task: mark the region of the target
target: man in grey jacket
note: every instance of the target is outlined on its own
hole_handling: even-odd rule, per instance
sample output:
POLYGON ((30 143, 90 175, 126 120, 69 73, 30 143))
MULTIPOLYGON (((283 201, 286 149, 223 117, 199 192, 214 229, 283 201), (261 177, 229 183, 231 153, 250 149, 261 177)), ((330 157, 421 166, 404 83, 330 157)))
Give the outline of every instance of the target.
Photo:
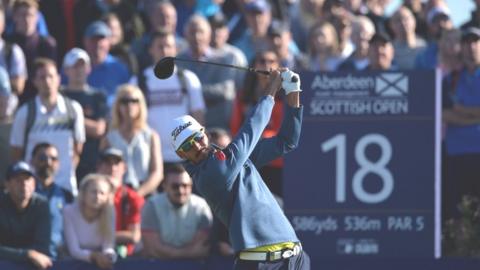
POLYGON ((230 240, 237 256, 235 270, 249 269, 270 270, 289 265, 285 269, 306 270, 310 269, 310 260, 302 248, 293 228, 262 179, 257 169, 274 159, 292 150, 298 145, 302 120, 303 108, 300 104, 300 80, 298 75, 287 69, 271 72, 269 85, 265 90, 265 94, 252 110, 252 114, 247 118, 238 134, 224 150, 210 143, 202 126, 190 116, 183 116, 173 120, 172 133, 172 142, 177 154, 186 161, 185 167, 193 179, 199 193, 204 197, 216 216, 228 227, 230 240), (286 103, 283 124, 277 136, 261 140, 261 134, 269 121, 274 103, 274 96, 280 88, 285 89, 286 103))

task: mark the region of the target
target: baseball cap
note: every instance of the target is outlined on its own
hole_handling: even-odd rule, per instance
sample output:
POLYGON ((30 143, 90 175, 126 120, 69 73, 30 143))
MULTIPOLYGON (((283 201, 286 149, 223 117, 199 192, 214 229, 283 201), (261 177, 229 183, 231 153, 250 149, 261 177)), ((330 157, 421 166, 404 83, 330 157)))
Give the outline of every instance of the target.
POLYGON ((88 65, 90 65, 90 58, 85 50, 78 48, 74 48, 67 52, 68 53, 64 56, 63 63, 63 67, 70 67, 76 64, 78 60, 82 60, 88 65))
POLYGON ((122 151, 118 149, 113 147, 108 147, 110 148, 107 148, 100 153, 100 160, 102 161, 112 158, 116 159, 118 161, 123 161, 123 155, 122 151))
POLYGON ((427 14, 427 20, 428 24, 431 24, 434 20, 434 19, 442 17, 443 18, 449 19, 450 18, 449 13, 450 13, 448 9, 444 7, 433 7, 427 14))
POLYGON ((270 36, 279 36, 284 33, 290 31, 289 25, 287 23, 277 20, 273 20, 275 21, 272 21, 268 29, 267 34, 270 36))
POLYGON ((222 12, 218 12, 211 16, 207 18, 211 26, 215 28, 223 27, 227 25, 227 20, 225 16, 222 12))
POLYGON ((171 127, 172 132, 171 133, 171 139, 172 145, 175 151, 177 151, 181 145, 185 142, 185 140, 194 134, 202 131, 203 127, 192 116, 188 115, 183 115, 185 116, 178 117, 172 120, 171 127))
POLYGON ((12 94, 9 76, 5 68, 1 67, 0 68, 0 96, 9 96, 12 94))
POLYGON ((388 34, 383 32, 376 32, 372 37, 369 42, 371 44, 378 42, 383 43, 383 44, 391 42, 391 40, 388 34))
POLYGON ((245 5, 245 7, 246 11, 250 12, 261 13, 267 12, 271 10, 270 4, 267 1, 263 0, 253 0, 245 5))
POLYGON ((463 42, 468 41, 476 41, 480 39, 480 28, 474 27, 467 27, 462 33, 461 41, 463 42))
POLYGON ((13 164, 8 167, 6 175, 6 179, 8 180, 22 173, 27 174, 33 177, 35 177, 33 170, 29 164, 23 161, 19 161, 13 164))
POLYGON ((105 22, 101 21, 94 21, 86 28, 84 36, 88 38, 95 37, 110 37, 111 35, 111 31, 107 24, 105 22))

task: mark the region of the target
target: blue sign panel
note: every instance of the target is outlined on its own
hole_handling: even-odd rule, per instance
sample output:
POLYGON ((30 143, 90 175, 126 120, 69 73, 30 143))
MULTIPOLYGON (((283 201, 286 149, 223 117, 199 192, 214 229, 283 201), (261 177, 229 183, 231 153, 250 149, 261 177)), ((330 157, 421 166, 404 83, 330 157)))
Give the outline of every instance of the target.
POLYGON ((398 257, 440 257, 439 197, 440 175, 439 167, 440 137, 440 81, 434 71, 339 73, 302 73, 302 103, 305 107, 301 139, 299 148, 286 156, 284 184, 286 213, 307 250, 315 256, 336 257, 361 256, 398 257))

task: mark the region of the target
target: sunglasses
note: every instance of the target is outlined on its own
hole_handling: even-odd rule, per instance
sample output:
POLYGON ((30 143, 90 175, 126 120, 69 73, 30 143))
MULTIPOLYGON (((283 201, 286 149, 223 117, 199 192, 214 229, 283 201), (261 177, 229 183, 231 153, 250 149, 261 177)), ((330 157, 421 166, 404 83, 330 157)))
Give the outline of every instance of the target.
POLYGON ((129 103, 135 104, 139 103, 139 99, 137 98, 122 98, 118 101, 122 104, 124 105, 131 104, 129 103))
POLYGON ((196 133, 189 139, 182 144, 179 148, 179 150, 183 152, 187 152, 191 150, 195 142, 201 142, 202 138, 203 140, 204 134, 202 133, 196 133))
POLYGON ((43 162, 47 161, 48 160, 57 161, 58 159, 58 157, 56 156, 51 156, 46 154, 42 154, 39 156, 39 160, 43 162))

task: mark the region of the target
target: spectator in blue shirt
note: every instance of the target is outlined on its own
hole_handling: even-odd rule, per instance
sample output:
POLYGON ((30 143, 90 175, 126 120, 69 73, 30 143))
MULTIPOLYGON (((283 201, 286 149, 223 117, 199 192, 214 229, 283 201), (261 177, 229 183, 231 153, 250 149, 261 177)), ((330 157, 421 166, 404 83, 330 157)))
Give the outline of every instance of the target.
POLYGON ((459 215, 456 205, 460 202, 462 196, 467 194, 480 197, 480 181, 477 180, 480 173, 480 132, 480 29, 473 27, 465 30, 462 35, 461 42, 464 68, 457 77, 453 77, 454 73, 446 77, 444 81, 443 116, 444 122, 448 124, 445 138, 447 155, 447 177, 442 189, 448 191, 443 198, 445 209, 444 217, 454 217, 459 215), (456 79, 456 83, 445 83, 451 81, 456 79))
POLYGON ((268 49, 270 45, 268 40, 267 31, 272 19, 271 6, 266 0, 259 0, 257 1, 252 1, 244 6, 246 11, 245 16, 248 28, 244 30, 243 34, 236 40, 233 45, 239 48, 245 55, 248 61, 252 60, 256 52, 268 49))
POLYGON ((58 149, 53 145, 48 143, 39 143, 34 148, 32 152, 32 158, 31 163, 35 171, 36 177, 36 192, 46 197, 48 200, 50 211, 51 233, 50 252, 54 258, 61 255, 62 251, 64 250, 63 227, 63 216, 62 212, 65 205, 73 202, 73 196, 70 192, 56 184, 55 183, 55 175, 59 167, 58 149))
POLYGON ((92 86, 101 90, 107 98, 107 104, 111 106, 115 97, 116 88, 120 85, 129 82, 131 75, 127 66, 120 60, 109 53, 111 42, 109 38, 111 34, 111 31, 107 24, 101 21, 95 21, 88 26, 84 35, 84 46, 91 60, 92 70, 88 78, 88 83, 92 86))

